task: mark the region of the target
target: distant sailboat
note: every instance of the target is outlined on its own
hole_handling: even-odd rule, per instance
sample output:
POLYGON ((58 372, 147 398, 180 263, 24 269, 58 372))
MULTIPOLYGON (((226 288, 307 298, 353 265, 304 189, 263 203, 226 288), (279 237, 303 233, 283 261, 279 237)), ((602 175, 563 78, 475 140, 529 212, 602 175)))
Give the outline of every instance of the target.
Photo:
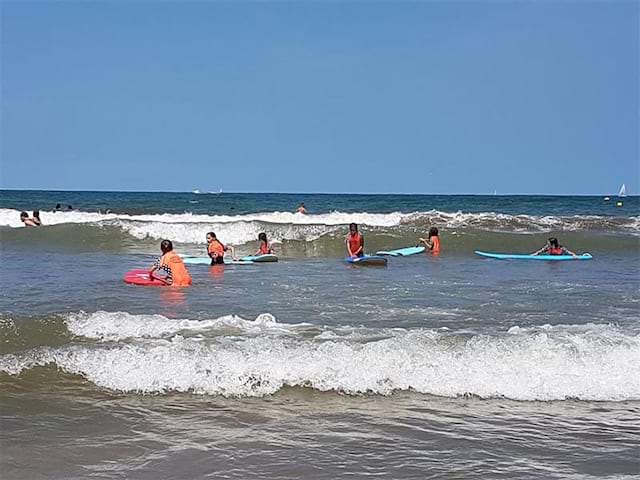
POLYGON ((201 193, 199 189, 195 189, 191 192, 194 194, 199 194, 201 193))
POLYGON ((623 183, 620 188, 618 195, 618 197, 625 197, 626 195, 626 185, 623 183))
POLYGON ((497 189, 494 189, 494 196, 497 196, 497 189))

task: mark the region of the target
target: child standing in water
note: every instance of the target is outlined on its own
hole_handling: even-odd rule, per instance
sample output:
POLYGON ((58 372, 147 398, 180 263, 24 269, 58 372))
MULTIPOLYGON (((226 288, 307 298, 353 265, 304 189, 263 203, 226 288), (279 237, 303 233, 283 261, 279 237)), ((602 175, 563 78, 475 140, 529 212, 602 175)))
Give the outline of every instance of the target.
POLYGON ((260 255, 275 254, 275 252, 272 246, 267 239, 266 233, 263 232, 258 235, 259 244, 259 248, 255 255, 258 256, 260 255))
POLYGON ((428 235, 428 239, 419 238, 419 242, 425 245, 426 249, 428 249, 433 254, 440 254, 440 241, 438 228, 434 227, 430 227, 428 235))
POLYGON ((161 270, 166 273, 166 277, 162 280, 169 285, 177 287, 182 287, 189 286, 193 283, 191 277, 183 262, 182 258, 173 251, 173 246, 171 240, 163 240, 160 246, 162 254, 160 258, 151 268, 149 272, 150 279, 159 279, 158 277, 154 277, 153 273, 157 270, 161 270))
POLYGON ((349 227, 349 233, 346 239, 346 245, 348 256, 352 258, 355 257, 360 257, 364 256, 364 239, 362 235, 358 232, 358 227, 356 223, 351 223, 349 227))
POLYGON ((235 260, 235 249, 231 246, 226 246, 219 241, 216 236, 215 232, 209 232, 206 236, 206 240, 208 244, 208 255, 211 259, 211 265, 220 264, 224 264, 224 255, 226 251, 231 251, 232 256, 235 260))

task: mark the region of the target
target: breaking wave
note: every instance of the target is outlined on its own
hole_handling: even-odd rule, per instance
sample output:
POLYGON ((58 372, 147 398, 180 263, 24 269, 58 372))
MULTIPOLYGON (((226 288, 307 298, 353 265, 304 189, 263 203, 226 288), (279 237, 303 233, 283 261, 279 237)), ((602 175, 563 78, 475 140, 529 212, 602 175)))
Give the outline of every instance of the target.
POLYGON ((0 356, 0 371, 11 376, 23 375, 33 368, 49 366, 83 377, 100 387, 134 394, 159 394, 177 392, 235 397, 272 395, 284 387, 298 387, 349 394, 391 394, 397 391, 413 391, 423 394, 451 397, 472 395, 483 398, 501 397, 525 401, 543 401, 573 399, 599 401, 640 400, 640 336, 627 333, 612 325, 563 325, 528 328, 514 327, 500 335, 475 335, 428 329, 382 329, 347 327, 330 328, 303 324, 280 324, 270 314, 262 314, 253 321, 231 316, 208 320, 171 319, 158 315, 134 315, 123 312, 97 312, 93 314, 71 314, 64 319, 72 340, 61 346, 44 346, 17 353, 0 356))
MULTIPOLYGON (((336 212, 313 215, 306 215, 283 212, 273 212, 231 216, 227 215, 171 214, 143 215, 109 214, 86 212, 42 212, 41 217, 45 227, 68 225, 114 228, 123 234, 139 240, 145 239, 154 240, 169 238, 178 243, 191 244, 202 243, 207 231, 214 231, 227 243, 241 245, 255 240, 260 232, 267 231, 272 241, 313 241, 322 237, 344 233, 346 226, 353 221, 360 224, 363 229, 392 236, 404 233, 424 232, 430 225, 451 231, 470 229, 493 232, 521 233, 566 232, 595 232, 640 235, 640 216, 620 217, 578 215, 574 216, 552 216, 512 215, 490 212, 481 213, 447 212, 432 210, 425 212, 401 213, 348 213, 336 212)), ((21 227, 18 210, 0 209, 0 226, 13 229, 21 227)))

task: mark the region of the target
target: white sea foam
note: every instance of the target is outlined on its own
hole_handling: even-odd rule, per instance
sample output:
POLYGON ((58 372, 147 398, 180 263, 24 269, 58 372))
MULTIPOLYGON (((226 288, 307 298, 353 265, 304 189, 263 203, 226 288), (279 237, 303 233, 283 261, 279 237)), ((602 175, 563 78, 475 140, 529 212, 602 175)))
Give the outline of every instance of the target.
POLYGON ((626 334, 613 326, 585 329, 569 326, 544 328, 537 331, 513 330, 508 335, 467 337, 429 330, 385 329, 375 340, 357 341, 327 333, 311 338, 293 332, 289 335, 257 335, 189 337, 182 331, 214 327, 213 323, 166 319, 158 316, 124 316, 120 325, 109 326, 106 317, 92 322, 69 319, 70 328, 80 335, 102 339, 125 334, 120 329, 126 330, 127 341, 40 348, 17 355, 0 356, 0 370, 13 376, 36 366, 52 364, 67 372, 80 375, 101 387, 132 393, 188 392, 224 396, 260 396, 274 393, 286 385, 355 394, 389 394, 399 390, 411 390, 421 393, 452 397, 472 394, 483 398, 504 397, 519 400, 561 400, 569 398, 599 401, 640 400, 640 336, 626 334), (127 323, 139 322, 135 330, 127 323))
POLYGON ((128 338, 158 338, 180 333, 194 333, 221 330, 227 331, 233 329, 248 333, 287 333, 294 325, 277 323, 275 318, 271 314, 265 313, 260 315, 254 320, 245 320, 235 315, 229 315, 213 319, 200 320, 180 319, 170 319, 161 315, 153 315, 149 314, 135 315, 125 312, 113 312, 99 311, 92 314, 79 313, 68 314, 65 319, 67 327, 72 334, 93 339, 108 340, 122 340, 128 338))
MULTIPOLYGON (((554 230, 579 231, 593 228, 640 233, 640 217, 625 217, 571 216, 567 217, 520 215, 510 215, 491 212, 472 213, 458 212, 451 213, 433 210, 425 212, 401 213, 351 213, 337 212, 305 215, 287 212, 270 212, 240 215, 168 214, 142 215, 106 214, 76 211, 68 212, 40 212, 44 225, 77 224, 114 225, 137 239, 157 239, 170 238, 177 243, 202 243, 207 231, 214 231, 227 243, 239 245, 255 240, 260 232, 267 231, 272 241, 280 242, 286 240, 313 241, 325 235, 343 232, 349 223, 356 222, 366 228, 388 228, 407 226, 422 229, 429 225, 435 225, 446 229, 474 228, 492 231, 510 231, 524 233, 535 233, 554 230)), ((19 211, 10 209, 0 209, 0 226, 20 227, 19 211)))
MULTIPOLYGON (((207 224, 217 224, 241 222, 260 222, 276 224, 309 225, 346 225, 352 222, 373 226, 393 226, 398 224, 409 215, 398 212, 388 213, 350 213, 334 212, 322 214, 305 215, 297 213, 283 212, 269 212, 239 215, 210 215, 186 213, 178 214, 150 214, 146 215, 108 214, 78 211, 64 212, 51 212, 41 211, 40 216, 44 225, 54 225, 68 223, 93 223, 116 220, 121 220, 142 222, 188 224, 200 223, 207 224)), ((19 217, 20 211, 11 209, 0 209, 0 226, 22 227, 19 217)))

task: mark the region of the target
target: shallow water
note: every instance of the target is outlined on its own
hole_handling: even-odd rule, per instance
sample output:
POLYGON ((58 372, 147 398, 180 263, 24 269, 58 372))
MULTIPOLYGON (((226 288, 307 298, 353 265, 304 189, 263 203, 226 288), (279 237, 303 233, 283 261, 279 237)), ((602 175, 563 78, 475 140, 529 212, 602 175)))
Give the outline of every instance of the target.
MULTIPOLYGON (((377 475, 387 478, 528 478, 617 478, 640 475, 640 272, 637 210, 624 208, 623 215, 597 201, 596 213, 588 215, 585 197, 570 197, 549 203, 548 199, 480 197, 476 206, 469 198, 377 197, 358 199, 356 213, 325 211, 305 217, 277 213, 298 198, 271 196, 272 210, 260 213, 258 197, 234 198, 245 214, 184 209, 161 209, 183 197, 175 194, 139 194, 119 200, 117 214, 91 213, 115 201, 107 194, 73 193, 74 206, 87 208, 78 212, 43 214, 43 220, 59 222, 34 231, 12 226, 14 210, 36 202, 55 204, 61 193, 14 193, 0 208, 3 271, 0 298, 0 404, 3 478, 341 478, 377 475), (253 251, 253 234, 264 229, 274 238, 281 260, 274 264, 190 268, 195 284, 187 289, 133 287, 120 281, 125 271, 149 265, 156 255, 158 239, 175 234, 179 252, 201 254, 200 233, 215 227, 222 235, 237 236, 240 253, 253 251), (386 268, 352 267, 341 262, 345 226, 354 216, 360 219, 369 250, 406 246, 433 221, 442 230, 443 254, 390 259, 386 268), (550 263, 499 261, 477 258, 472 250, 532 251, 553 233, 572 249, 594 254, 592 261, 550 263), (435 213, 422 206, 440 201, 435 213), (184 217, 185 211, 205 217, 184 217)), ((233 206, 234 195, 223 193, 219 198, 233 206)), ((337 196, 333 203, 344 206, 350 202, 337 196)), ((182 194, 186 202, 201 195, 182 194)))

